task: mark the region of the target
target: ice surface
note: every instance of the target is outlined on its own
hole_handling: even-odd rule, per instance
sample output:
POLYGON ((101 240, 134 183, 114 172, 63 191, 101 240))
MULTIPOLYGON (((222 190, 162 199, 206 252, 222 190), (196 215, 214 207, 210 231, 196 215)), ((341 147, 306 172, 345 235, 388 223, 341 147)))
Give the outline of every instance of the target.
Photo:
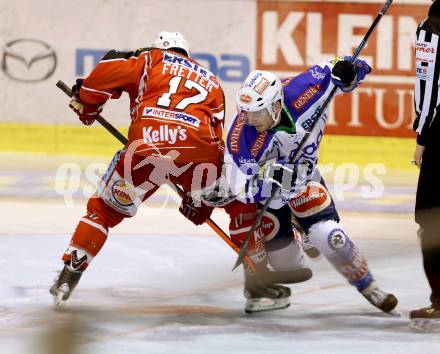
POLYGON ((60 266, 59 257, 69 239, 68 235, 3 235, 0 239, 0 283, 0 354, 29 353, 50 353, 56 339, 62 337, 63 330, 74 336, 73 345, 77 353, 417 353, 436 353, 440 340, 440 334, 421 334, 408 331, 408 312, 414 307, 426 304, 428 290, 416 242, 385 240, 359 240, 359 245, 366 255, 380 285, 399 296, 402 317, 394 317, 380 313, 352 288, 323 260, 311 263, 315 273, 313 279, 305 283, 291 286, 293 292, 292 305, 289 309, 251 315, 243 313, 242 280, 241 271, 230 272, 235 256, 219 239, 211 236, 169 234, 171 235, 116 235, 110 239, 85 274, 63 312, 52 312, 48 289, 60 266))
MULTIPOLYGON (((439 352, 440 333, 421 334, 412 332, 407 328, 409 310, 428 305, 429 289, 424 273, 412 212, 416 184, 412 175, 408 183, 386 184, 383 197, 375 199, 361 198, 356 190, 346 194, 346 201, 338 201, 344 227, 366 256, 379 285, 399 298, 402 317, 393 317, 377 311, 324 260, 310 263, 315 275, 310 281, 292 286, 292 306, 285 310, 249 315, 245 315, 241 270, 230 272, 237 256, 207 226, 195 227, 177 213, 176 204, 168 203, 165 208, 158 208, 166 196, 163 191, 156 196, 152 204, 142 207, 136 217, 125 221, 110 233, 109 240, 84 275, 63 312, 54 312, 48 290, 61 265, 60 258, 80 217, 84 214, 85 197, 74 195, 72 206, 67 207, 54 191, 55 170, 50 167, 30 170, 29 165, 15 157, 2 160, 5 166, 0 173, 0 354, 63 354, 178 353, 213 354, 252 353, 389 354, 433 354, 439 352)), ((214 218, 225 230, 228 221, 222 212, 214 212, 214 218)))

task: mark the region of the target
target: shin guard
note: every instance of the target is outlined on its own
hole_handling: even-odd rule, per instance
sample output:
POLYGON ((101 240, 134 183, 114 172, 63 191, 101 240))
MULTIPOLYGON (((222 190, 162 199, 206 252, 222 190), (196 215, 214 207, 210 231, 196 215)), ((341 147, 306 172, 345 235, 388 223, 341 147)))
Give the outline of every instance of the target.
POLYGON ((311 242, 348 281, 360 291, 368 287, 373 280, 367 264, 366 260, 357 247, 346 234, 338 222, 331 220, 316 223, 311 227, 308 235, 311 242))
POLYGON ((100 250, 106 241, 108 233, 108 227, 104 220, 95 213, 89 213, 82 218, 76 228, 69 245, 62 258, 65 263, 74 263, 76 269, 85 270, 90 263, 100 250))

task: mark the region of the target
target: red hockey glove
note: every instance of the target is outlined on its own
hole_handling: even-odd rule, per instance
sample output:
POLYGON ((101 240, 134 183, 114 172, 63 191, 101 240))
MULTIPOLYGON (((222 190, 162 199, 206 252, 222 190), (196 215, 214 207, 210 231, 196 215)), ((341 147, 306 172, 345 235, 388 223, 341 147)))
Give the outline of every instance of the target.
POLYGON ((83 124, 87 125, 91 125, 102 111, 102 105, 92 104, 85 104, 81 102, 80 97, 80 89, 83 83, 83 79, 77 79, 75 84, 72 88, 72 99, 69 104, 69 106, 74 112, 78 114, 79 118, 83 124))
POLYGON ((180 206, 179 211, 188 219, 196 225, 200 225, 204 223, 211 215, 214 208, 206 205, 201 201, 198 206, 194 201, 191 196, 185 195, 180 206))
POLYGON ((98 105, 96 105, 84 104, 79 101, 75 100, 71 100, 69 106, 74 112, 78 114, 79 118, 83 124, 87 125, 87 126, 92 124, 100 113, 102 112, 102 106, 98 105))

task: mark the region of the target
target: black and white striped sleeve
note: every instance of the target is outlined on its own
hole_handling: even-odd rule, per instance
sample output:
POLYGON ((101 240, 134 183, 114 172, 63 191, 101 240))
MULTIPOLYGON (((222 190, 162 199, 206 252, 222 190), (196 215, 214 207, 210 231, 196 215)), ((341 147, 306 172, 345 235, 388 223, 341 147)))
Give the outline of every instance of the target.
POLYGON ((439 88, 440 82, 440 46, 439 36, 433 33, 427 28, 426 23, 421 23, 417 30, 416 41, 416 78, 414 94, 414 99, 416 115, 416 119, 414 125, 414 130, 418 133, 417 142, 421 145, 426 145, 426 139, 430 128, 434 119, 439 119, 440 112, 437 113, 440 103, 440 92, 439 88))

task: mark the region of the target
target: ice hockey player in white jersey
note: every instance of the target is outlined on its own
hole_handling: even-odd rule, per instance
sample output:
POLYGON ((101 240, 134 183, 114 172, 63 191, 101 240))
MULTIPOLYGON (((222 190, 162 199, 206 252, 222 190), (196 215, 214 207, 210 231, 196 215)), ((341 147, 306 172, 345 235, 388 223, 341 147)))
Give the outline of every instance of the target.
MULTIPOLYGON (((374 306, 385 312, 391 312, 397 305, 396 297, 381 290, 374 279, 362 254, 343 229, 334 203, 317 168, 318 151, 328 116, 323 114, 293 164, 288 164, 315 118, 315 114, 336 84, 339 93, 352 91, 365 77, 372 70, 363 60, 355 60, 353 65, 350 57, 339 57, 312 67, 300 75, 282 81, 272 73, 258 70, 251 72, 236 95, 237 113, 228 131, 226 146, 224 176, 222 183, 205 193, 204 202, 211 205, 223 206, 233 199, 245 205, 261 205, 270 195, 274 186, 279 185, 279 192, 272 201, 260 225, 260 230, 264 235, 265 249, 257 242, 251 242, 248 255, 258 260, 258 255, 267 257, 269 265, 278 270, 290 270, 303 267, 303 253, 298 248, 298 238, 293 237, 291 218, 293 214, 313 246, 317 248, 344 277, 374 306)), ((252 273, 246 272, 245 295, 247 299, 246 313, 286 307, 286 301, 271 301, 271 295, 249 290, 247 278, 252 273)), ((241 245, 251 222, 241 229, 241 239, 230 235, 233 241, 241 245)), ((252 217, 244 213, 238 222, 252 217)), ((254 238, 262 238, 256 234, 254 238)), ((286 298, 291 293, 285 293, 286 298)))

